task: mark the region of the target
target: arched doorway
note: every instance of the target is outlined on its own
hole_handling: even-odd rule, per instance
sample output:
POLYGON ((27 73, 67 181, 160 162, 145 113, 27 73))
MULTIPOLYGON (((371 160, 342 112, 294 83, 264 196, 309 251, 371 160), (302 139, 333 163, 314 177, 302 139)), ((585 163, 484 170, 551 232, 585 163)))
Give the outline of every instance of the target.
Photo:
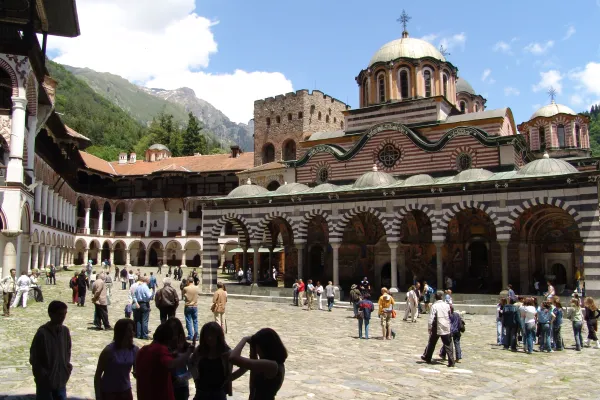
POLYGON ((329 244, 329 233, 328 224, 325 218, 320 215, 316 215, 309 220, 307 224, 307 234, 308 262, 304 270, 304 276, 320 282, 325 286, 327 281, 332 280, 333 274, 331 250, 329 244))
POLYGON ((264 145, 262 152, 262 163, 264 164, 275 161, 275 149, 273 145, 274 144, 268 143, 264 145))
POLYGON ((277 181, 272 181, 267 185, 266 189, 270 191, 274 191, 276 190, 281 186, 279 182, 277 181))
POLYGON ((262 243, 262 247, 271 250, 259 254, 259 259, 258 272, 259 282, 273 286, 279 284, 272 279, 272 270, 274 266, 277 269, 278 275, 278 281, 285 285, 292 285, 294 277, 297 273, 297 255, 293 240, 293 231, 290 225, 284 218, 277 217, 270 220, 266 225, 263 232, 262 243), (283 251, 273 252, 274 249, 283 249, 283 251))
MULTIPOLYGON (((432 242, 432 224, 428 215, 424 212, 420 210, 412 210, 405 214, 400 224, 400 240, 398 264, 398 270, 399 278, 398 283, 402 289, 406 289, 415 279, 420 282, 426 281, 433 285, 436 278, 436 249, 432 242), (405 265, 404 271, 401 265, 405 265)), ((391 271, 387 275, 391 276, 391 271)))
POLYGON ((292 160, 296 160, 296 143, 293 139, 289 139, 283 144, 282 153, 283 157, 282 157, 284 161, 292 160))
POLYGON ((107 241, 105 241, 102 246, 101 257, 101 261, 108 260, 110 260, 110 243, 107 241))

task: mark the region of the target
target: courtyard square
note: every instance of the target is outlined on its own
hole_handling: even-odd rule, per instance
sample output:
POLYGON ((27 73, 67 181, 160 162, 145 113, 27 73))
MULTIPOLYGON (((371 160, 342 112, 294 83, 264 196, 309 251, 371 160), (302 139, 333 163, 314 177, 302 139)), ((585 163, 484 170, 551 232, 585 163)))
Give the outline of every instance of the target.
MULTIPOLYGON (((402 312, 394 321, 396 340, 382 341, 378 318, 372 319, 370 330, 371 340, 357 340, 357 324, 345 302, 331 312, 315 310, 310 312, 287 304, 240 300, 231 295, 227 307, 227 342, 232 348, 242 337, 252 334, 262 327, 271 327, 279 333, 289 353, 284 384, 278 395, 279 399, 397 399, 420 398, 481 399, 499 398, 510 399, 600 399, 600 389, 590 384, 589 374, 598 363, 599 350, 585 347, 581 353, 574 352, 572 330, 568 321, 562 328, 567 350, 562 352, 525 354, 505 351, 494 344, 496 340, 494 316, 465 315, 466 331, 462 338, 463 360, 454 368, 449 368, 436 355, 431 366, 419 360, 427 340, 426 315, 415 324, 401 321, 402 312)), ((30 344, 37 328, 48 320, 46 310, 49 300, 58 299, 67 302, 72 298, 67 282, 72 273, 58 273, 57 286, 43 284, 45 303, 29 302, 26 309, 13 309, 10 318, 3 318, 0 323, 0 372, 1 380, 0 399, 32 399, 35 388, 28 359, 30 344)), ((86 300, 86 308, 70 306, 65 324, 71 331, 73 343, 72 362, 74 367, 67 388, 69 398, 93 399, 93 377, 100 350, 111 341, 112 332, 90 330, 94 307, 86 300)), ((109 310, 111 324, 122 318, 128 291, 121 290, 117 283, 109 310)), ((211 296, 202 296, 199 306, 199 326, 213 318, 210 310, 211 296)), ((233 383, 234 399, 248 399, 248 374, 233 383)), ((154 331, 159 323, 158 310, 153 306, 150 318, 150 329, 154 331)), ((176 316, 183 321, 183 305, 179 306, 176 316)), ((146 274, 157 268, 141 268, 146 274)), ((150 342, 136 340, 138 347, 150 342)), ((194 385, 190 380, 191 398, 194 392, 194 385)), ((178 289, 179 281, 172 284, 178 289)))

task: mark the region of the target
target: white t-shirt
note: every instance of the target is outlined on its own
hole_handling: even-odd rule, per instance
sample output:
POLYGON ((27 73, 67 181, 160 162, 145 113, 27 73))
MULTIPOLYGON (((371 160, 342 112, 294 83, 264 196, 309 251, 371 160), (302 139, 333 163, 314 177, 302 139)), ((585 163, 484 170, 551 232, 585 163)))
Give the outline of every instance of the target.
POLYGON ((316 291, 318 295, 322 294, 323 293, 323 289, 322 285, 320 285, 316 287, 316 291))
POLYGON ((30 278, 26 275, 21 275, 17 281, 16 284, 17 288, 22 290, 27 289, 28 289, 31 284, 31 282, 30 278))
POLYGON ((525 324, 534 323, 535 323, 535 317, 537 313, 537 312, 534 306, 522 306, 520 310, 525 324))

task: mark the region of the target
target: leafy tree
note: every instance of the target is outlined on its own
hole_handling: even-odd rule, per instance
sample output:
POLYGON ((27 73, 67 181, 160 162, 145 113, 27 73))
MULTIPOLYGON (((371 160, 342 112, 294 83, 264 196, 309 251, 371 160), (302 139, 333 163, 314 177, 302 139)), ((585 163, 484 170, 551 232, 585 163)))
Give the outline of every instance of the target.
POLYGON ((120 149, 116 147, 112 146, 98 146, 95 145, 88 147, 85 151, 100 158, 105 160, 110 161, 118 160, 119 154, 123 152, 128 152, 124 149, 120 149))

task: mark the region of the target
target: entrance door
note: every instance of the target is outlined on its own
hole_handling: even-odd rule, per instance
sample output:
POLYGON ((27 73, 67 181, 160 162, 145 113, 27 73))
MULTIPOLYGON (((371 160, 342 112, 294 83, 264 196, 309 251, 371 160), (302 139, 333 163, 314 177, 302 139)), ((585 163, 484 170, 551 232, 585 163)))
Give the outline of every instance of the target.
POLYGON ((560 263, 556 263, 552 265, 551 270, 553 276, 554 274, 555 278, 554 283, 556 286, 561 285, 566 285, 567 281, 567 273, 566 269, 564 265, 560 263))
POLYGON ((487 280, 489 280, 488 271, 489 265, 488 250, 485 242, 472 242, 469 248, 468 267, 468 277, 466 277, 463 290, 466 292, 477 293, 485 293, 489 289, 487 280))
POLYGON ((319 280, 323 285, 325 279, 324 274, 324 252, 323 248, 319 245, 315 245, 310 249, 309 259, 307 279, 312 279, 314 284, 319 280))
POLYGON ((158 264, 158 255, 155 249, 153 248, 150 249, 149 262, 151 266, 157 266, 158 264))

